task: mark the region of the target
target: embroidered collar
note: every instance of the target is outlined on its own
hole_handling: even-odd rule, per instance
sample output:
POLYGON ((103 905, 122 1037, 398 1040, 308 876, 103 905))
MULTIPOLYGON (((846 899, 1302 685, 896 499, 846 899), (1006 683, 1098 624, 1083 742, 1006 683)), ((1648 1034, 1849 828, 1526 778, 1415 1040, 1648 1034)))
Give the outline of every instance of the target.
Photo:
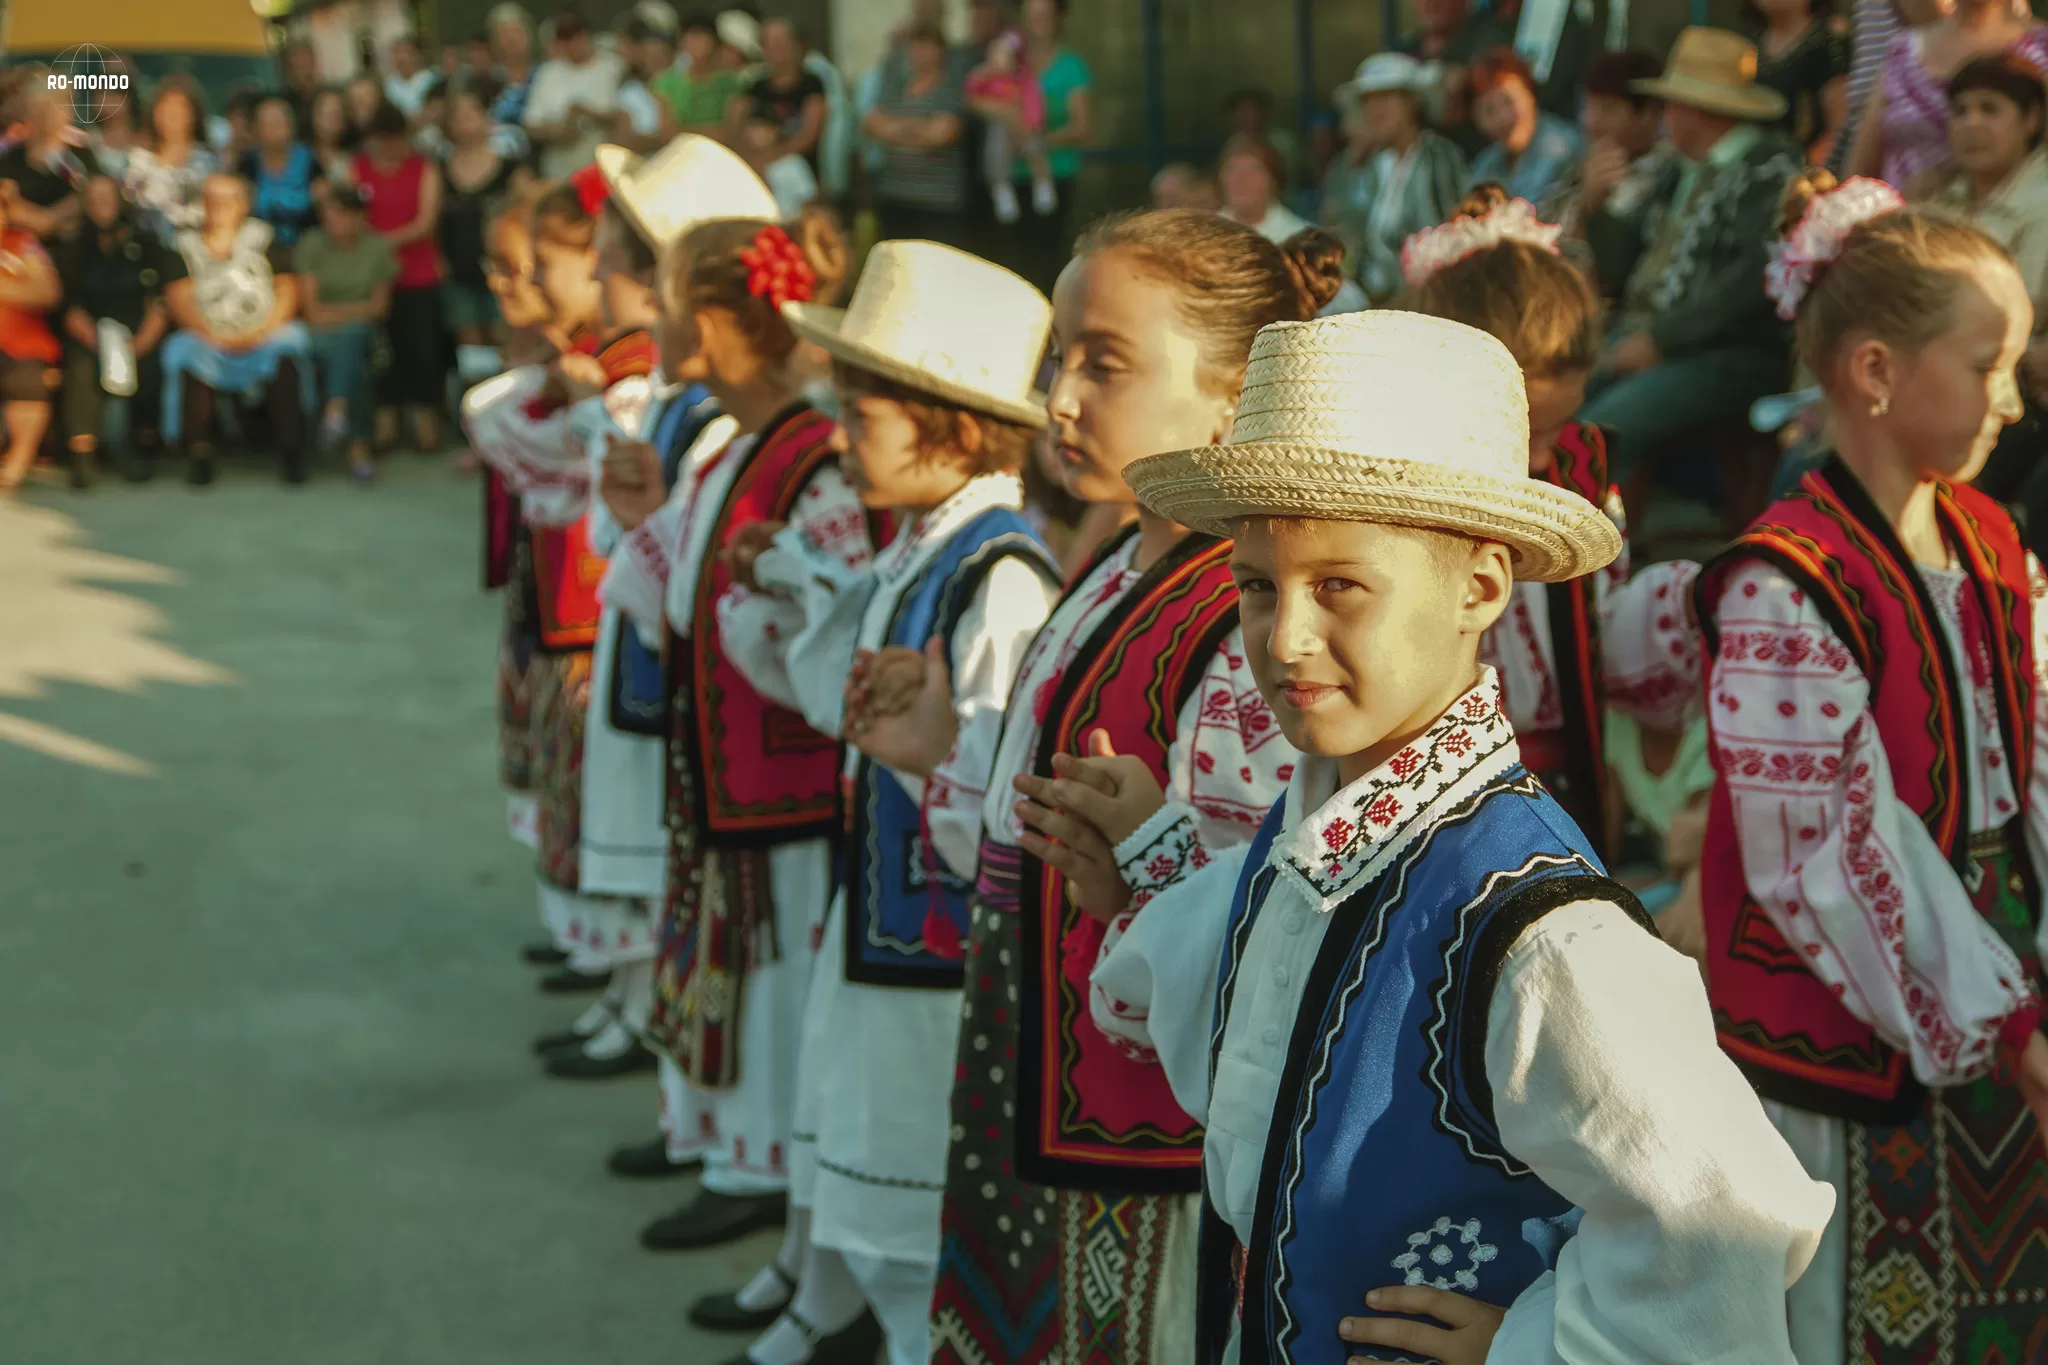
POLYGON ((879 582, 892 584, 917 573, 958 529, 974 518, 994 508, 1019 509, 1024 501, 1021 481, 1015 474, 999 473, 975 477, 942 504, 927 513, 888 545, 875 561, 875 572, 879 582))
POLYGON ((1308 756, 1298 765, 1285 799, 1287 830, 1273 845, 1268 864, 1297 885, 1321 911, 1331 910, 1383 869, 1394 854, 1428 830, 1435 812, 1520 762, 1513 728, 1502 709, 1498 676, 1492 667, 1483 667, 1481 679, 1422 734, 1380 766, 1335 793, 1335 760, 1308 756))

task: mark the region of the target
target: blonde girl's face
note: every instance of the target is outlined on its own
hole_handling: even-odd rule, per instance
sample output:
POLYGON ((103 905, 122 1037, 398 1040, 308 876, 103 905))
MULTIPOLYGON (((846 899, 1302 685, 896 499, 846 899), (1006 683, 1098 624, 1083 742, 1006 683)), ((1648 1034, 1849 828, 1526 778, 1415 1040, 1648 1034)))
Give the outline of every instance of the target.
POLYGON ((534 243, 535 283, 550 307, 553 323, 566 334, 597 325, 601 317, 602 293, 597 276, 596 249, 551 235, 544 227, 534 243))
POLYGON ((1205 374, 1202 341, 1185 320, 1181 291, 1126 253, 1112 248, 1076 258, 1064 269, 1055 288, 1052 354, 1056 369, 1048 399, 1049 439, 1065 490, 1082 501, 1130 504, 1135 498, 1122 476, 1124 468, 1140 457, 1220 442, 1228 432, 1236 395, 1219 393, 1205 374))
POLYGON ((1887 416, 1903 449, 1908 450, 1924 472, 1954 481, 1968 481, 1978 474, 2005 426, 2024 414, 2016 368, 2025 351, 2033 324, 2033 309, 2018 271, 2003 259, 1980 262, 1956 296, 1952 325, 1916 354, 1898 356, 1887 416))

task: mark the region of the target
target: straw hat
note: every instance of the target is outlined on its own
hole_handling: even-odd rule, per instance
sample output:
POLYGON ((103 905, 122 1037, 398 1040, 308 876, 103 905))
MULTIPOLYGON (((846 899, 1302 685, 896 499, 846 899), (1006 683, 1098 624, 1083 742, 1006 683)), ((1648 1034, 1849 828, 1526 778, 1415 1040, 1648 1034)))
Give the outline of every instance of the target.
POLYGON ((846 309, 810 303, 785 303, 782 312, 794 331, 838 359, 954 403, 1013 422, 1040 428, 1046 425, 1045 399, 1032 388, 1050 334, 1052 305, 1034 286, 1010 271, 962 251, 930 241, 902 240, 879 242, 870 253, 846 309))
POLYGON ((1528 476, 1528 403, 1519 365, 1490 334, 1447 320, 1395 310, 1379 310, 1263 328, 1253 345, 1233 427, 1225 444, 1151 456, 1128 465, 1124 476, 1147 508, 1180 524, 1227 537, 1247 515, 1378 522, 1452 531, 1508 546, 1517 578, 1548 583, 1578 577, 1612 561, 1622 544, 1609 517, 1581 495, 1528 476))
POLYGON ((1784 95, 1756 83, 1757 51, 1753 44, 1734 32, 1709 27, 1690 27, 1681 32, 1668 57, 1664 77, 1630 81, 1631 91, 1740 120, 1766 122, 1780 118, 1788 108, 1784 95))
POLYGON ((1340 104, 1347 104, 1369 94, 1391 92, 1420 93, 1432 77, 1432 70, 1412 56, 1390 51, 1382 51, 1369 56, 1358 66, 1352 80, 1336 88, 1335 97, 1340 104))
POLYGON ((658 253, 704 221, 732 218, 778 221, 781 213, 771 192, 745 160, 713 138, 684 133, 645 158, 612 143, 599 146, 594 156, 615 204, 658 253))

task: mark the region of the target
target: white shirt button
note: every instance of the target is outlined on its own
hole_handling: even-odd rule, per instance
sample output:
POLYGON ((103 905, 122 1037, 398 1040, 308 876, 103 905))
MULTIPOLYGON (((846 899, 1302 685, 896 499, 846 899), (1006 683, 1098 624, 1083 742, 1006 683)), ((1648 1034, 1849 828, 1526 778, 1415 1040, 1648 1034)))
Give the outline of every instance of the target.
POLYGON ((1277 1046, 1281 1039, 1281 1030, 1276 1026, 1267 1026, 1262 1033, 1262 1041, 1269 1046, 1277 1046))
POLYGON ((1291 935, 1297 935, 1302 932, 1306 921, 1305 917, 1300 911, 1292 911, 1287 914, 1283 922, 1284 931, 1291 935))
POLYGON ((1277 986, 1284 988, 1290 983, 1290 974, 1285 967, 1277 967, 1274 973, 1275 982, 1277 986))

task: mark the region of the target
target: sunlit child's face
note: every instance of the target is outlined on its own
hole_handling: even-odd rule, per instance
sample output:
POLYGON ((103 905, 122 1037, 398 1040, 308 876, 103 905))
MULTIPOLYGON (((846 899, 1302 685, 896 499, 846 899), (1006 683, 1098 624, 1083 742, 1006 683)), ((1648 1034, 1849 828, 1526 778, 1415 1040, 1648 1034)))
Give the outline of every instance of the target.
POLYGON ((1552 466, 1555 446, 1565 427, 1576 415, 1584 402, 1588 375, 1582 372, 1546 378, 1532 377, 1526 379, 1530 419, 1529 469, 1532 475, 1542 475, 1552 466))
POLYGON ((566 333, 597 325, 600 318, 601 294, 596 272, 596 252, 593 246, 564 235, 553 224, 541 223, 534 245, 534 282, 550 308, 554 324, 566 333))
POLYGON ((2026 350, 2033 323, 2033 308, 2020 275, 2007 260, 1982 261, 1958 289, 1951 326, 1915 354, 1899 356, 1897 378, 1890 395, 1889 418, 1904 448, 1914 453, 1924 472, 1959 482, 1975 478, 2006 425, 2024 414, 2015 368, 2026 350))
POLYGON ((969 480, 961 454, 949 449, 925 451, 917 423, 901 402, 864 391, 837 378, 833 384, 839 407, 842 473, 865 507, 926 510, 946 500, 969 480))
POLYGON ((1359 773, 1388 756, 1374 751, 1391 741, 1406 742, 1475 681, 1476 637, 1500 615, 1510 582, 1504 549, 1449 535, 1375 523, 1255 517, 1238 523, 1230 564, 1239 590, 1243 637, 1251 669, 1287 740, 1305 753, 1341 759, 1367 757, 1359 773))

